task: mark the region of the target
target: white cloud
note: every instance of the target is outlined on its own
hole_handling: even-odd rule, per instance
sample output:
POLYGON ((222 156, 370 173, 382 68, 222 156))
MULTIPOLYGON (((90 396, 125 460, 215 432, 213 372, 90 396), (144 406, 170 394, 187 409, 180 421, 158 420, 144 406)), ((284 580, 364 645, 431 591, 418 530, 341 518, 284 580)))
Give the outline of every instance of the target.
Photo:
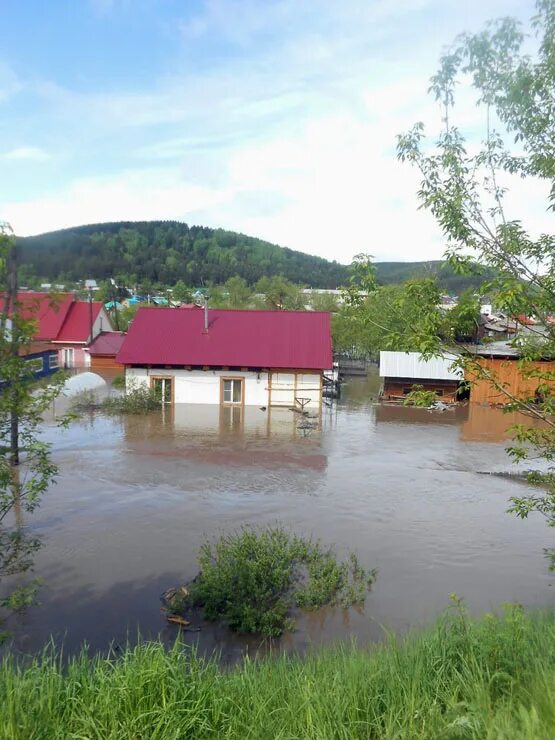
MULTIPOLYGON (((512 11, 520 0, 470 0, 467 6, 435 0, 348 0, 344 2, 283 0, 207 0, 190 20, 176 31, 185 39, 184 48, 172 64, 171 76, 159 77, 154 85, 109 92, 77 92, 55 82, 32 83, 42 103, 50 112, 50 125, 65 138, 65 158, 78 173, 61 180, 44 196, 30 194, 4 203, 1 215, 11 221, 17 233, 30 234, 71 225, 112 220, 176 219, 239 230, 283 245, 346 262, 362 250, 382 259, 438 259, 443 251, 443 239, 430 214, 417 210, 418 174, 395 159, 395 136, 421 119, 433 130, 439 122, 438 108, 425 92, 443 44, 465 27, 467 14, 479 27, 485 18, 512 11), (79 172, 103 171, 86 157, 91 153, 112 174, 83 177, 79 172), (198 52, 223 48, 235 50, 219 59, 198 52), (418 14, 425 7, 437 26, 427 28, 418 14)), ((456 112, 465 129, 476 133, 480 119, 472 101, 463 94, 456 112)), ((37 160, 49 155, 36 147, 20 147, 4 154, 4 158, 37 160)), ((121 0, 92 0, 98 12, 110 12, 121 0)), ((50 149, 59 151, 59 138, 50 149)))
POLYGON ((113 220, 176 219, 239 230, 294 248, 347 262, 358 252, 367 251, 382 259, 438 258, 442 250, 440 237, 430 217, 413 209, 399 219, 399 203, 413 198, 417 181, 381 150, 382 141, 373 142, 370 124, 342 114, 323 118, 286 137, 278 136, 266 141, 249 143, 228 153, 218 172, 217 160, 211 159, 212 170, 207 172, 202 154, 197 168, 191 156, 188 166, 132 170, 112 177, 79 179, 69 187, 47 197, 5 204, 2 214, 19 234, 30 234, 71 225, 113 220))
POLYGON ((219 195, 204 188, 182 182, 178 171, 156 169, 129 171, 110 177, 86 178, 77 179, 68 186, 48 195, 28 200, 7 202, 0 205, 0 217, 10 223, 15 233, 22 235, 34 234, 75 225, 108 221, 129 220, 174 219, 191 209, 214 206, 219 195))
POLYGON ((34 146, 20 146, 0 154, 0 158, 7 160, 20 161, 32 161, 36 162, 49 160, 52 156, 42 148, 34 146))

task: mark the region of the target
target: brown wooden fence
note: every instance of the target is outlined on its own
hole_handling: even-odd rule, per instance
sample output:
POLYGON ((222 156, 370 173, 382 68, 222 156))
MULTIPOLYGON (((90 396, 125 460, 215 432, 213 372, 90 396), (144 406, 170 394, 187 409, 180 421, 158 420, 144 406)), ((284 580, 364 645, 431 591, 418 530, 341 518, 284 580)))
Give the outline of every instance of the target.
MULTIPOLYGON (((480 365, 488 371, 495 380, 510 394, 518 398, 527 396, 533 397, 539 384, 546 382, 536 377, 527 377, 520 367, 516 359, 484 358, 479 358, 480 365)), ((493 386, 488 380, 482 379, 475 380, 476 376, 467 371, 466 379, 474 383, 470 392, 470 399, 471 403, 492 404, 506 404, 511 402, 510 397, 493 386)), ((555 362, 535 362, 527 365, 526 369, 536 368, 541 372, 550 372, 555 374, 555 362)), ((555 389, 555 381, 548 384, 555 389)))

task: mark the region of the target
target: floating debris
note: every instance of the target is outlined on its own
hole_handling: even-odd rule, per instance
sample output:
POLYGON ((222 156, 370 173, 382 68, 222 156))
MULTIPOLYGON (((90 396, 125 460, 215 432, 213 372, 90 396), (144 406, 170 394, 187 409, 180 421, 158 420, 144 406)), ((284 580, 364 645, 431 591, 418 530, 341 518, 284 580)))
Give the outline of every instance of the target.
POLYGON ((168 623, 174 624, 188 631, 200 631, 200 627, 191 627, 191 622, 182 615, 187 605, 187 600, 189 596, 189 590, 184 584, 176 588, 172 587, 167 590, 161 595, 160 599, 163 605, 160 610, 165 616, 168 623))
POLYGON ((176 625, 188 627, 191 623, 183 617, 179 615, 173 614, 168 614, 166 617, 167 621, 173 624, 178 624, 176 625))

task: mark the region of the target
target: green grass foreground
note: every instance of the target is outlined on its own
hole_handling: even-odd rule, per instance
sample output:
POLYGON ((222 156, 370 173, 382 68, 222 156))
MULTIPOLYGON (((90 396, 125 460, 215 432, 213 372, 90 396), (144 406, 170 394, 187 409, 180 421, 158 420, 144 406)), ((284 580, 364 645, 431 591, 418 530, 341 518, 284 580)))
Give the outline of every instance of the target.
POLYGON ((247 662, 232 670, 222 670, 215 662, 202 660, 178 643, 170 652, 154 642, 130 649, 120 658, 88 658, 84 654, 63 667, 52 657, 42 656, 26 667, 18 667, 10 657, 0 666, 0 737, 29 740, 40 738, 166 740, 189 738, 281 738, 286 739, 421 738, 539 739, 555 737, 555 614, 542 612, 527 614, 514 607, 500 618, 489 615, 475 622, 456 610, 442 618, 432 630, 365 650, 353 647, 320 650, 301 658, 279 657, 247 662))

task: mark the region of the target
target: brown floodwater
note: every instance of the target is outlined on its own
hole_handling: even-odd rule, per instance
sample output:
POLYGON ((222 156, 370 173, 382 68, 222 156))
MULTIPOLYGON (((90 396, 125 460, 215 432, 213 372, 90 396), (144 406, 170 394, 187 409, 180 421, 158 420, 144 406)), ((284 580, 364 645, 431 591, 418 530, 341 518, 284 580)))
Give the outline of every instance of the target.
MULTIPOLYGON (((314 535, 335 546, 340 556, 354 548, 364 566, 378 569, 378 577, 363 609, 326 609, 298 616, 296 631, 282 639, 279 646, 289 650, 355 637, 361 643, 382 639, 385 628, 399 632, 430 623, 448 604, 452 591, 463 597, 475 613, 498 609, 507 601, 533 606, 554 606, 554 578, 543 550, 554 546, 553 533, 539 515, 522 522, 506 513, 509 497, 527 492, 527 483, 486 474, 515 471, 506 454, 504 429, 512 422, 496 410, 470 406, 443 412, 373 404, 371 393, 375 381, 353 379, 345 386, 342 400, 325 405, 321 419, 309 419, 307 424, 291 411, 184 406, 145 417, 110 418, 90 412, 63 433, 48 423, 44 431, 60 469, 58 481, 45 496, 39 510, 25 518, 28 530, 42 538, 33 575, 43 579, 38 605, 9 622, 14 634, 12 649, 26 653, 40 649, 51 635, 71 653, 83 643, 100 650, 137 638, 137 634, 174 641, 178 629, 165 624, 158 599, 163 590, 193 578, 197 571, 195 555, 204 538, 248 524, 282 523, 298 533, 314 535)), ((240 638, 224 628, 201 624, 201 632, 184 634, 204 652, 220 651, 226 661, 260 648, 256 638, 240 638)), ((25 583, 30 576, 19 576, 14 583, 25 583)))

